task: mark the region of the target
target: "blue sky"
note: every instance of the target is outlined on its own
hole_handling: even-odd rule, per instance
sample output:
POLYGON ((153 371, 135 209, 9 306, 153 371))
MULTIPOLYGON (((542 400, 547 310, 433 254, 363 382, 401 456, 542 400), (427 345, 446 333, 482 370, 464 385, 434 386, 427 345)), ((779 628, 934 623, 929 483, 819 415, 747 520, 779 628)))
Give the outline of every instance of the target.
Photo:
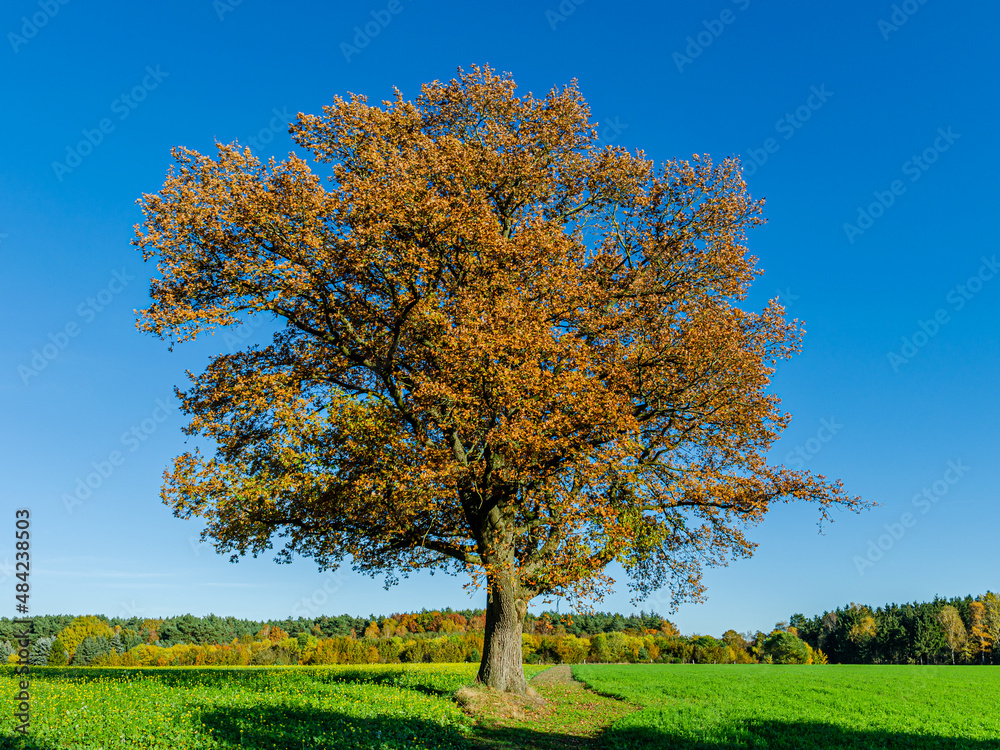
MULTIPOLYGON (((0 14, 0 71, 7 114, 0 125, 0 251, 4 260, 0 387, 3 420, 0 614, 13 614, 13 509, 26 506, 32 513, 32 612, 156 616, 190 613, 260 618, 484 605, 482 593, 470 599, 458 578, 419 575, 390 590, 349 570, 321 574, 309 559, 279 567, 267 556, 234 564, 197 541, 198 523, 176 519, 158 498, 162 472, 186 444, 173 390, 220 352, 268 338, 265 328, 235 332, 175 348, 134 330, 135 310, 146 306, 152 268, 130 244, 141 194, 159 190, 176 144, 211 153, 214 139, 245 142, 261 155, 282 158, 293 148, 286 121, 354 91, 381 102, 396 85, 411 99, 422 84, 479 63, 512 73, 522 92, 540 94, 577 78, 604 138, 656 159, 741 155, 751 194, 766 199, 767 225, 751 232, 749 245, 765 271, 748 300, 757 309, 777 294, 807 329, 802 354, 780 367, 773 388, 794 417, 771 459, 843 479, 846 489, 882 505, 861 515, 843 513, 819 536, 814 506, 779 505, 750 536, 761 545, 753 559, 707 571, 708 603, 683 605, 672 617, 684 633, 766 629, 795 612, 814 614, 853 601, 877 604, 997 590, 998 396, 1000 284, 995 230, 998 169, 995 30, 1000 6, 963 0, 802 4, 720 0, 658 4, 593 0, 493 3, 189 1, 155 4, 11 0, 0 14)), ((599 608, 668 612, 662 596, 632 605, 624 585, 599 608)))

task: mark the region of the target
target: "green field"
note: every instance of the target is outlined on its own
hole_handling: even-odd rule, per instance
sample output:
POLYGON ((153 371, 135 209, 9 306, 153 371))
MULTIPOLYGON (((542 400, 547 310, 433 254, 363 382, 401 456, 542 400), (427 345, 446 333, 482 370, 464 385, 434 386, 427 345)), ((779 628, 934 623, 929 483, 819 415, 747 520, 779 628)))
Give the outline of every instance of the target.
MULTIPOLYGON (((169 748, 277 748, 281 750, 365 748, 467 748, 473 721, 458 708, 451 695, 474 678, 478 664, 434 665, 428 664, 266 668, 262 667, 129 669, 33 668, 31 688, 33 718, 28 742, 13 734, 15 683, 10 666, 0 673, 3 713, 0 717, 0 742, 4 748, 68 749, 169 748)), ((528 668, 531 675, 545 668, 528 668)))
POLYGON ((758 665, 722 666, 661 665, 599 666, 575 665, 573 674, 594 690, 644 707, 614 723, 603 738, 607 748, 681 748, 685 750, 776 749, 798 750, 855 748, 948 749, 982 750, 1000 748, 1000 670, 991 667, 849 666, 780 666, 758 665))
MULTIPOLYGON (((1000 671, 989 667, 577 665, 572 672, 596 693, 558 682, 537 686, 550 704, 515 716, 495 714, 478 723, 456 704, 454 692, 473 680, 477 667, 473 663, 357 666, 122 669, 39 668, 32 671, 32 731, 26 741, 13 733, 15 681, 10 666, 0 670, 0 747, 40 750, 109 750, 121 748, 387 749, 556 748, 677 748, 685 750, 860 748, 1000 750, 1000 671)), ((525 666, 529 678, 546 667, 525 666)))

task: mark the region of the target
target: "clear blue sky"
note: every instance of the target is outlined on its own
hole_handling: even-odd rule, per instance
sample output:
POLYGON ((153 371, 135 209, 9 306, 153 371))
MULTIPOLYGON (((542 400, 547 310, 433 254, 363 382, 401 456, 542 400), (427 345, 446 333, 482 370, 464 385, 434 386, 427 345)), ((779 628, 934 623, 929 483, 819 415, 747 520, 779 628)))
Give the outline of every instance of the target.
MULTIPOLYGON (((997 4, 939 0, 821 4, 717 0, 682 3, 544 1, 478 4, 408 0, 328 3, 201 0, 153 4, 10 0, 0 14, 0 69, 6 114, 0 123, 0 252, 3 258, 2 417, 0 563, 11 565, 15 506, 33 511, 32 612, 161 616, 188 613, 265 618, 301 614, 365 614, 485 603, 465 595, 460 578, 420 575, 389 591, 346 568, 338 580, 304 559, 282 567, 267 557, 234 563, 195 542, 199 525, 174 518, 158 497, 162 472, 186 444, 172 389, 203 369, 210 355, 266 336, 261 329, 227 341, 222 335, 168 352, 165 344, 135 331, 133 310, 147 306, 150 268, 130 244, 139 195, 160 189, 174 144, 211 152, 213 140, 255 142, 260 153, 281 159, 292 149, 285 121, 353 91, 382 101, 396 85, 410 98, 424 81, 453 78, 457 68, 483 62, 512 74, 523 92, 541 93, 577 78, 607 141, 645 150, 650 158, 742 155, 751 194, 765 198, 768 224, 750 234, 750 246, 765 271, 749 299, 754 307, 779 294, 807 329, 803 353, 779 369, 773 385, 793 419, 772 458, 844 480, 847 490, 883 504, 865 515, 843 514, 819 536, 814 506, 780 505, 751 536, 761 544, 754 558, 708 572, 709 602, 683 606, 673 618, 684 633, 766 628, 796 612, 815 614, 851 602, 910 601, 1000 589, 997 557, 1000 273, 997 236, 997 4), (65 503, 96 465, 107 473, 84 502, 65 503), (122 460, 102 467, 115 450, 122 460)), ((624 585, 601 609, 667 611, 655 598, 633 606, 624 585)), ((0 614, 13 614, 13 579, 8 566, 0 571, 0 614)))

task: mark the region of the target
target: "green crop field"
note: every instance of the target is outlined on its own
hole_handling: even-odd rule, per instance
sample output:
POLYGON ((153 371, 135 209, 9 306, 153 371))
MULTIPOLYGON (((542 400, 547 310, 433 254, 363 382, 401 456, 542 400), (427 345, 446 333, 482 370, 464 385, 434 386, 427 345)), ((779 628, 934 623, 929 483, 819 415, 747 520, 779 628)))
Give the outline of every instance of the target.
POLYGON ((607 748, 682 748, 686 750, 759 749, 763 750, 866 749, 872 748, 981 750, 1000 748, 1000 671, 990 667, 850 666, 780 666, 758 665, 721 666, 641 665, 617 666, 574 666, 574 675, 594 690, 644 707, 616 721, 603 737, 607 748))
MULTIPOLYGON (((31 681, 32 721, 27 741, 13 733, 15 684, 11 666, 0 672, 3 712, 0 718, 0 747, 44 750, 144 748, 277 748, 281 750, 367 748, 466 748, 473 721, 459 709, 452 697, 455 690, 473 680, 478 664, 433 665, 427 664, 265 668, 166 668, 130 669, 34 668, 31 681)), ((545 667, 525 667, 530 676, 545 667)))
MULTIPOLYGON (((989 667, 578 665, 572 670, 593 692, 562 681, 537 685, 548 706, 504 713, 502 706, 477 724, 455 701, 455 691, 474 680, 476 664, 361 665, 356 666, 102 669, 82 668, 37 668, 31 677, 32 727, 27 740, 13 733, 15 682, 10 666, 0 670, 0 747, 27 750, 109 750, 122 748, 374 749, 563 748, 725 750, 827 750, 893 748, 912 750, 1000 750, 1000 671, 989 667)), ((525 666, 529 678, 546 667, 525 666)))

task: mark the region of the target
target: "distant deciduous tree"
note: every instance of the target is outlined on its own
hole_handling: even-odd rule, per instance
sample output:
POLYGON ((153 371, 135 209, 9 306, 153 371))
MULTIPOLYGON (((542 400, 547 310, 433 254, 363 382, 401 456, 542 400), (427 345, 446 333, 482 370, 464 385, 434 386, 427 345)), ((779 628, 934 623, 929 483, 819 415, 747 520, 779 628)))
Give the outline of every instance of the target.
POLYGON ((97 616, 84 616, 76 618, 65 628, 59 633, 59 639, 71 658, 75 658, 75 653, 79 645, 88 637, 109 639, 114 635, 114 631, 107 621, 97 616))
POLYGON ((966 643, 967 637, 966 628, 956 608, 950 605, 946 605, 938 612, 937 619, 951 654, 952 663, 955 664, 955 652, 961 652, 966 643))
POLYGON ((770 657, 775 664, 807 664, 810 660, 809 650, 806 644, 794 634, 786 631, 775 631, 767 640, 764 647, 765 655, 770 657))
POLYGON ((986 657, 993 645, 993 640, 988 628, 986 620, 986 607, 982 601, 976 600, 969 605, 970 619, 968 626, 971 649, 970 655, 973 660, 978 659, 981 663, 985 663, 986 657))
POLYGON ((990 640, 992 653, 995 661, 998 650, 997 644, 1000 644, 1000 596, 992 592, 988 592, 980 598, 984 606, 983 623, 984 629, 990 640))

